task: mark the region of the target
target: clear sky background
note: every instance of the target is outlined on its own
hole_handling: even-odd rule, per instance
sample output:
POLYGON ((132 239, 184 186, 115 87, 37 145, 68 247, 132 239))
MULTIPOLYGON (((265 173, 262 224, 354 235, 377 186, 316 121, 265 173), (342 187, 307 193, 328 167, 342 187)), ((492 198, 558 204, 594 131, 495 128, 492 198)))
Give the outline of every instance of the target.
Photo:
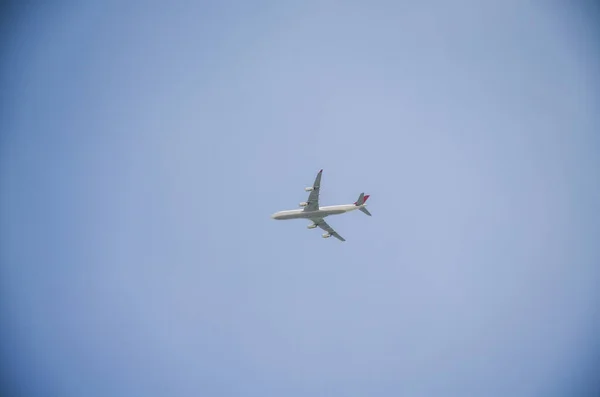
POLYGON ((0 363, 4 389, 18 395, 51 397, 216 396, 598 396, 600 381, 600 121, 598 17, 589 6, 543 2, 473 0, 453 2, 201 2, 193 9, 180 2, 63 3, 5 9, 0 56, 0 363), (361 191, 370 194, 370 218, 358 212, 330 218, 330 223, 348 242, 320 238, 321 230, 306 230, 307 221, 273 221, 270 214, 297 206, 320 168, 323 172, 321 204, 353 203, 361 191))

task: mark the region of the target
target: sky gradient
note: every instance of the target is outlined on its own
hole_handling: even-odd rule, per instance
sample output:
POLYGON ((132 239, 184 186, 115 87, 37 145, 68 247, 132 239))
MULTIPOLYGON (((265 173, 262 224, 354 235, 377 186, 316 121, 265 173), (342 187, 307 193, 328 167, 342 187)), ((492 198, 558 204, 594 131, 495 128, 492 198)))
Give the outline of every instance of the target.
POLYGON ((197 7, 94 3, 17 7, 11 11, 2 41, 0 115, 0 365, 4 387, 16 395, 64 397, 79 396, 597 396, 600 370, 600 148, 598 19, 589 6, 534 6, 523 1, 471 2, 250 2, 198 3, 197 7), (303 221, 274 221, 269 216, 276 211, 295 208, 322 167, 322 205, 350 203, 365 191, 373 218, 356 212, 327 220, 348 241, 324 240, 303 221))

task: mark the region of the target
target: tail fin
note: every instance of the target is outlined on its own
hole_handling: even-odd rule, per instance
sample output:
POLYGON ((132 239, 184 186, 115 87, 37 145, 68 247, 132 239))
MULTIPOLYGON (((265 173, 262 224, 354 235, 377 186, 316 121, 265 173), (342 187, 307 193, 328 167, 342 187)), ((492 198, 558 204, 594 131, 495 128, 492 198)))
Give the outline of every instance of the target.
POLYGON ((357 206, 360 206, 364 204, 370 196, 371 195, 366 195, 363 193, 361 193, 358 199, 354 204, 357 206))
POLYGON ((370 196, 371 195, 366 195, 363 193, 361 193, 358 199, 354 204, 357 206, 362 206, 358 209, 362 212, 369 216, 371 216, 371 213, 364 207, 363 207, 370 196))

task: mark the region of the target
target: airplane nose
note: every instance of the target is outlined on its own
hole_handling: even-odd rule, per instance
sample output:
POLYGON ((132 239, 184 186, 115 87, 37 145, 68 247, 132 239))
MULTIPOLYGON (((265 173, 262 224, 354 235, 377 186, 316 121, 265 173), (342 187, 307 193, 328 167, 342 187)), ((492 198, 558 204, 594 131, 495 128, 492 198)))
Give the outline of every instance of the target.
POLYGON ((272 220, 273 219, 276 219, 276 213, 275 213, 271 215, 272 220))

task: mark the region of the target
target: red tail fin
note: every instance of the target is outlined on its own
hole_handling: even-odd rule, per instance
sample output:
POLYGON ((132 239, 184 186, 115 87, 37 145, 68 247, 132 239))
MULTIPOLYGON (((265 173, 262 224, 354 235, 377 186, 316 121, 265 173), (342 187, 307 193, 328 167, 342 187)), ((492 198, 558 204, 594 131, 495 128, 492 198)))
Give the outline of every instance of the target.
POLYGON ((357 206, 363 205, 367 200, 370 196, 371 195, 364 195, 364 193, 361 193, 358 199, 354 204, 357 206))

